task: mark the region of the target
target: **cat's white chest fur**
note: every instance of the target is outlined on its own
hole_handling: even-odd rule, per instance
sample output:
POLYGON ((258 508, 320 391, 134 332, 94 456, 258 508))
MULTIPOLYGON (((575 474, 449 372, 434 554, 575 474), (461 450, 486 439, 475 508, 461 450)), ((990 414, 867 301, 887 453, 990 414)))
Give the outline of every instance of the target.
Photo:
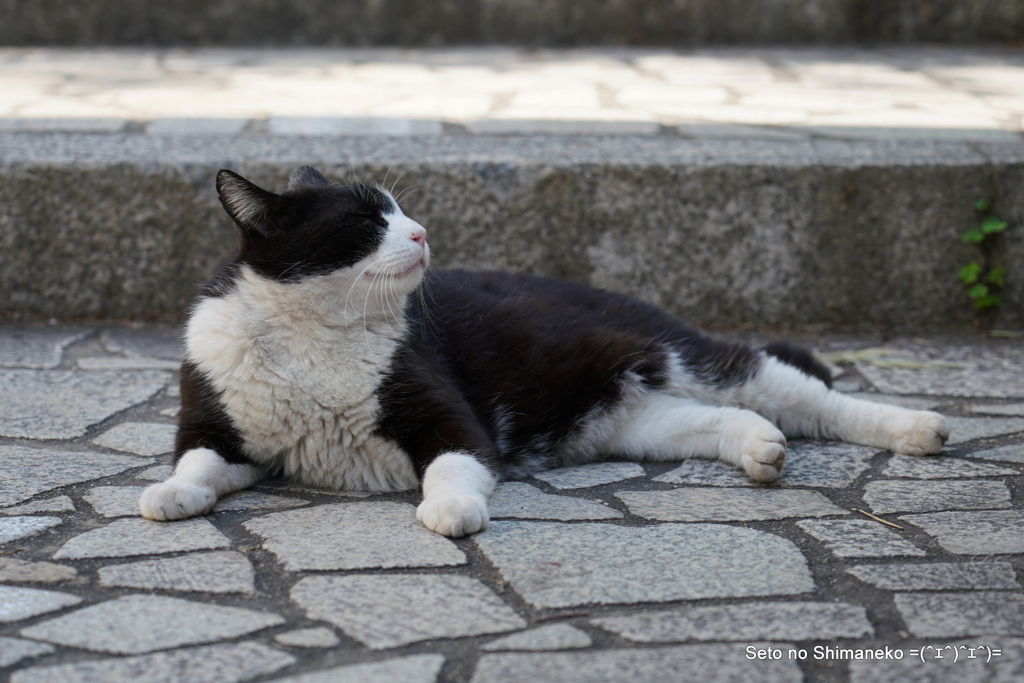
POLYGON ((366 325, 324 324, 321 316, 311 316, 306 301, 329 301, 336 296, 339 283, 327 279, 309 284, 326 289, 318 299, 315 292, 293 291, 249 273, 243 274, 234 290, 223 297, 204 299, 191 316, 187 334, 187 358, 198 366, 211 381, 236 429, 242 434, 247 455, 270 470, 278 470, 293 481, 345 490, 387 491, 416 488, 418 480, 409 458, 397 445, 374 434, 379 406, 376 392, 402 334, 400 323, 370 322, 366 325))

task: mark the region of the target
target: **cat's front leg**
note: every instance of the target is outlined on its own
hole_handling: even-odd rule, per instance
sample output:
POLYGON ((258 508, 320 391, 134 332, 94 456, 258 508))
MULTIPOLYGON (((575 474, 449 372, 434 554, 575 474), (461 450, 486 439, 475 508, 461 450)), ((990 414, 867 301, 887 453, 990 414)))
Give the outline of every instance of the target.
POLYGON ((140 510, 144 518, 161 521, 181 519, 204 514, 211 510, 220 496, 253 485, 260 477, 259 470, 250 464, 229 464, 213 450, 206 448, 195 448, 184 453, 178 461, 171 477, 164 482, 151 485, 144 491, 140 499, 140 510))
POLYGON ((495 486, 495 477, 485 465, 471 455, 464 452, 449 452, 437 456, 426 469, 422 480, 423 500, 417 509, 417 518, 426 528, 449 537, 459 537, 485 530, 489 521, 487 502, 495 486))

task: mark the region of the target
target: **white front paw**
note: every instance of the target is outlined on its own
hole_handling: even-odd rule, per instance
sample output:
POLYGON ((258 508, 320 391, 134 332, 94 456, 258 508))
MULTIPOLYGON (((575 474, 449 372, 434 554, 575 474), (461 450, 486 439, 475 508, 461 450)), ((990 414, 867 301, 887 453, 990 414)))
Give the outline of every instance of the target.
POLYGON ((417 508, 417 518, 426 528, 448 537, 460 537, 484 530, 487 526, 489 518, 485 497, 475 495, 450 495, 448 496, 436 496, 425 499, 417 508))
POLYGON ((160 521, 182 519, 206 513, 215 505, 217 498, 213 488, 191 484, 176 484, 169 481, 151 485, 143 493, 140 499, 140 510, 143 517, 160 521))
POLYGON ((780 476, 785 462, 786 454, 786 438, 778 429, 767 427, 748 437, 743 443, 741 462, 744 469, 750 479, 756 482, 764 483, 773 481, 780 476))
POLYGON ((940 452, 949 435, 949 429, 945 417, 937 413, 926 411, 908 411, 904 414, 899 415, 890 427, 892 438, 891 450, 896 453, 911 455, 935 454, 940 452))

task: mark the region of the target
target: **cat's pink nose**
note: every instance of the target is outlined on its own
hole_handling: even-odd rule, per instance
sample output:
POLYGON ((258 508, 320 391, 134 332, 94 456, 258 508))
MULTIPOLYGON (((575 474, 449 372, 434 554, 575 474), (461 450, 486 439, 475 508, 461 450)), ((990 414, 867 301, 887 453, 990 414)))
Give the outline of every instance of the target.
POLYGON ((416 242, 422 246, 426 244, 426 233, 425 229, 421 229, 413 231, 411 235, 411 239, 416 242))

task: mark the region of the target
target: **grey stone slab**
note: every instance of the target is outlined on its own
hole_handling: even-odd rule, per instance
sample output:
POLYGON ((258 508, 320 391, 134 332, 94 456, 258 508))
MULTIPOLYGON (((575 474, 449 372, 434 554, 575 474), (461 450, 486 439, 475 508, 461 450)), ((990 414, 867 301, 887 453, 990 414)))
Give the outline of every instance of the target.
POLYGON ((92 443, 116 450, 134 453, 138 455, 149 456, 159 455, 173 451, 177 426, 172 424, 159 423, 125 422, 110 429, 91 441, 92 443))
POLYGON ((853 520, 804 520, 797 522, 798 526, 810 535, 820 541, 834 554, 839 557, 925 556, 925 552, 899 536, 896 532, 875 521, 869 520, 851 519, 853 520))
POLYGON ((32 562, 11 558, 0 557, 0 582, 22 582, 53 583, 71 580, 77 576, 77 571, 72 567, 46 562, 32 562))
POLYGON ((658 122, 639 120, 583 120, 489 118, 467 121, 464 126, 472 133, 480 135, 508 135, 512 134, 529 135, 637 135, 645 136, 656 135, 661 131, 658 122))
POLYGON ((975 413, 986 415, 1017 416, 1024 417, 1024 403, 1013 403, 1011 404, 977 404, 969 406, 970 410, 975 413))
POLYGON ((593 642, 589 634, 569 624, 551 624, 494 640, 482 645, 480 649, 484 651, 551 651, 591 647, 593 642))
POLYGON ((664 521, 747 521, 850 514, 847 510, 837 507, 819 492, 813 491, 764 489, 760 490, 720 488, 686 487, 669 491, 644 491, 615 493, 616 497, 624 501, 632 513, 646 518, 664 521))
POLYGON ((646 474, 642 466, 636 463, 622 462, 603 462, 571 467, 560 468, 536 473, 534 477, 549 484, 558 489, 569 489, 586 488, 643 476, 646 474))
POLYGON ((1024 553, 1024 512, 1020 510, 993 511, 978 512, 943 512, 902 516, 900 519, 921 528, 928 534, 936 538, 940 546, 951 553, 983 555, 1024 553))
MULTIPOLYGON (((96 511, 106 517, 140 516, 139 499, 146 486, 120 486, 118 487, 94 487, 84 497, 96 511)), ((256 491, 243 491, 220 498, 211 512, 247 510, 268 510, 297 507, 308 505, 308 501, 289 497, 277 496, 256 491)))
POLYGON ((849 568, 847 572, 862 581, 886 590, 908 591, 969 589, 974 590, 1010 590, 1019 589, 1013 565, 1006 562, 977 562, 973 563, 958 563, 859 565, 849 568))
POLYGON ((0 332, 0 367, 12 368, 51 369, 60 365, 64 348, 88 335, 90 330, 78 328, 55 327, 49 328, 8 328, 0 332))
POLYGON ((291 497, 279 496, 256 491, 247 490, 234 493, 219 499, 212 511, 214 512, 248 510, 268 510, 298 507, 308 505, 309 501, 291 497))
POLYGON ((450 540, 426 529, 415 519, 415 506, 405 503, 383 502, 342 503, 269 514, 243 523, 246 529, 264 538, 263 546, 278 557, 288 570, 325 570, 371 568, 446 566, 464 564, 466 557, 450 540))
POLYGON ((13 622, 26 619, 81 603, 82 599, 77 596, 59 592, 30 588, 6 586, 0 586, 0 622, 13 622))
POLYGON ((729 641, 750 641, 766 639, 785 634, 787 641, 829 640, 870 636, 875 634, 863 607, 839 603, 790 602, 786 603, 754 603, 707 607, 684 607, 673 610, 645 612, 629 616, 607 617, 592 619, 593 624, 627 639, 638 642, 729 641))
POLYGON ((40 371, 14 369, 0 371, 0 435, 12 437, 42 439, 69 439, 82 436, 88 428, 119 412, 148 399, 166 386, 170 377, 168 372, 153 370, 118 372, 109 371, 75 372, 50 370, 40 371))
MULTIPOLYGON (((970 307, 953 305, 957 284, 939 276, 959 264, 953 251, 919 254, 925 264, 901 257, 898 248, 929 236, 924 223, 906 207, 883 216, 880 242, 856 233, 857 214, 836 212, 836 193, 806 194, 811 175, 836 166, 858 174, 879 163, 907 175, 899 184, 873 177, 857 186, 891 202, 896 191, 928 192, 967 176, 985 158, 965 143, 949 144, 747 140, 689 140, 674 136, 423 136, 400 138, 338 138, 325 146, 322 138, 262 136, 164 138, 146 135, 7 135, 3 141, 8 172, 2 204, 28 216, 41 197, 23 168, 73 168, 83 178, 46 196, 55 206, 74 207, 72 190, 87 187, 97 210, 37 224, 12 223, 13 239, 19 245, 46 244, 46 259, 28 247, 11 250, 3 269, 9 311, 37 319, 50 313, 98 317, 167 319, 184 309, 196 283, 215 268, 216 254, 228 253, 234 237, 212 192, 197 194, 191 176, 211 178, 227 158, 261 158, 264 185, 281 184, 290 166, 314 159, 334 178, 348 173, 352 159, 361 160, 357 173, 383 172, 391 162, 416 166, 415 183, 431 190, 414 197, 408 211, 424 224, 447 224, 450 216, 482 212, 472 231, 452 234, 444 246, 451 265, 516 269, 544 274, 581 273, 592 284, 641 296, 693 322, 804 324, 824 320, 853 323, 854 314, 904 329, 930 320, 951 328, 970 321, 970 307), (820 249, 811 215, 836 216, 828 226, 831 243, 849 237, 856 252, 884 245, 887 285, 906 281, 912 274, 925 280, 896 304, 881 298, 858 270, 841 267, 849 251, 820 249), (90 234, 102 243, 91 256, 100 275, 87 287, 62 287, 73 259, 74 235, 90 234), (594 207, 590 225, 541 208, 586 200, 583 170, 600 174, 607 202, 594 207), (495 194, 492 204, 479 204, 482 169, 493 169, 511 191, 495 194), (123 196, 103 195, 126 167, 135 169, 121 185, 123 196), (99 212, 108 217, 106 234, 94 234, 87 218, 99 212), (831 279, 815 298, 800 297, 820 283, 811 271, 827 273, 831 279), (444 210, 426 199, 444 188, 453 203, 444 210), (756 180, 766 167, 778 170, 780 183, 765 185, 756 180), (524 215, 513 240, 504 228, 509 215, 524 215), (684 186, 693 200, 679 220, 678 192, 684 186), (735 210, 721 214, 721 196, 735 197, 735 210), (154 157, 180 171, 171 175, 151 164, 154 157), (159 232, 146 212, 161 205, 159 232), (168 251, 156 236, 174 235, 176 247, 168 251), (550 173, 564 174, 570 184, 548 183, 550 173), (766 245, 772 246, 772 258, 757 260, 766 245), (697 282, 686 274, 700 271, 709 275, 697 282), (717 283, 730 280, 739 284, 724 291, 717 283), (812 254, 825 265, 805 267, 812 254), (33 265, 47 263, 45 277, 33 265), (768 232, 755 237, 755 224, 768 232)), ((939 211, 949 215, 976 192, 968 183, 956 184, 956 193, 944 193, 939 211)))
POLYGON ((889 659, 849 661, 850 683, 1017 683, 1024 678, 1024 639, 1004 636, 989 636, 926 645, 919 648, 904 648, 906 656, 902 660, 889 659), (936 659, 936 654, 942 654, 942 659, 936 659), (951 656, 955 650, 957 657, 951 656))
POLYGON ((425 640, 481 635, 525 628, 526 622, 479 581, 466 576, 450 575, 350 575, 346 576, 315 576, 302 579, 291 590, 291 599, 305 610, 309 618, 327 621, 372 649, 387 649, 425 640))
POLYGON ((255 592, 255 572, 247 558, 239 552, 227 551, 187 555, 173 558, 151 559, 125 564, 101 567, 98 571, 99 584, 103 586, 140 588, 150 590, 185 591, 209 593, 239 593, 250 594, 255 592))
POLYGON ((894 455, 889 461, 882 473, 886 477, 921 479, 950 479, 975 477, 1012 476, 1024 474, 1022 471, 988 464, 974 463, 954 458, 942 457, 919 457, 900 455, 894 455))
POLYGON ((134 476, 136 479, 150 481, 166 481, 173 474, 173 468, 169 465, 161 465, 146 469, 134 476))
MULTIPOLYGON (((834 442, 794 441, 788 445, 786 465, 780 478, 774 483, 772 487, 805 487, 844 488, 849 486, 870 467, 870 461, 878 449, 834 442)), ((726 463, 693 459, 686 461, 678 468, 655 478, 657 482, 729 487, 751 487, 758 486, 743 473, 726 463)))
POLYGON ((0 509, 0 515, 16 515, 31 514, 45 512, 70 512, 76 510, 73 501, 66 495, 55 496, 55 497, 6 508, 0 509))
POLYGON ((989 438, 1013 433, 1024 432, 1024 417, 946 417, 951 433, 946 445, 954 445, 981 438, 989 438))
POLYGON ((966 457, 1024 464, 1024 443, 1020 444, 1013 444, 985 450, 971 452, 965 454, 966 457))
POLYGON ((943 592, 939 593, 901 593, 894 596, 895 604, 910 634, 924 638, 960 637, 974 635, 1024 635, 1024 594, 1004 591, 973 591, 964 593, 943 592))
POLYGON ((151 135, 177 136, 184 135, 238 135, 249 125, 249 119, 245 118, 180 117, 162 117, 153 120, 146 125, 145 132, 151 135))
POLYGON ((284 623, 285 619, 278 614, 151 595, 130 595, 80 609, 69 614, 22 629, 19 635, 36 640, 88 650, 118 654, 141 654, 158 650, 233 638, 284 623))
POLYGON ((808 136, 799 130, 788 128, 731 124, 697 123, 678 124, 675 129, 680 135, 701 138, 722 138, 727 139, 750 138, 779 139, 787 140, 804 139, 808 136))
POLYGON ((147 328, 135 329, 128 327, 119 327, 106 330, 102 336, 103 345, 110 352, 132 356, 182 361, 184 354, 184 348, 181 338, 181 332, 173 328, 147 328))
POLYGON ((405 136, 440 135, 443 131, 442 121, 430 120, 394 118, 370 118, 315 116, 272 116, 267 121, 268 130, 272 135, 291 136, 405 136))
POLYGON ((1011 346, 997 346, 989 347, 954 345, 939 345, 928 347, 902 342, 895 342, 882 347, 887 353, 869 361, 856 362, 856 367, 880 392, 888 394, 908 394, 986 398, 1007 398, 1024 397, 1024 356, 1011 346))
POLYGON ((570 525, 540 522, 497 521, 472 538, 511 586, 530 603, 538 607, 563 607, 592 603, 662 602, 671 600, 799 594, 813 589, 813 582, 803 557, 792 542, 762 531, 725 525, 669 524, 640 528, 588 523, 570 525))
POLYGON ((67 664, 26 668, 12 674, 10 683, 136 683, 141 680, 148 683, 236 683, 263 675, 268 675, 296 662, 295 657, 258 643, 245 642, 182 649, 139 656, 83 661, 67 664))
POLYGON ((101 528, 84 533, 69 540, 53 555, 54 559, 79 559, 101 557, 123 557, 230 547, 230 541, 207 520, 199 518, 170 522, 157 522, 140 518, 118 519, 101 528))
POLYGON ((923 127, 919 128, 868 126, 800 126, 799 129, 818 136, 843 139, 916 140, 922 141, 931 140, 953 140, 1013 144, 1019 141, 1019 137, 1016 133, 997 129, 944 128, 923 127))
POLYGON ((129 122, 128 119, 108 117, 18 118, 2 117, 0 121, 0 130, 7 132, 46 132, 57 131, 87 133, 110 133, 122 131, 129 122))
POLYGON ((44 516, 14 516, 0 519, 0 545, 19 539, 31 536, 63 523, 63 518, 44 516))
POLYGON ((437 653, 396 658, 375 662, 350 665, 275 679, 271 683, 434 683, 445 662, 444 656, 437 653))
POLYGON ((108 476, 145 464, 140 458, 118 455, 15 446, 0 446, 0 505, 13 505, 29 499, 35 495, 58 487, 108 476))
POLYGON ((804 486, 830 488, 847 488, 870 467, 870 461, 879 449, 845 443, 801 440, 797 440, 787 445, 786 465, 776 485, 789 486, 804 486))
POLYGON ((679 467, 652 479, 656 482, 674 484, 685 484, 705 486, 736 487, 752 487, 757 485, 735 468, 722 462, 696 459, 684 460, 679 467))
POLYGON ((514 518, 560 520, 593 520, 622 518, 623 514, 600 503, 572 497, 547 494, 533 486, 520 482, 506 482, 498 485, 488 505, 490 518, 514 518))
POLYGON ((140 516, 139 499, 146 486, 102 486, 92 488, 83 496, 96 512, 106 517, 140 516))
MULTIPOLYGON (((542 681, 565 683, 621 683, 625 681, 641 681, 645 683, 678 683, 682 681, 700 681, 704 683, 720 683, 756 680, 760 683, 802 683, 803 675, 796 662, 788 660, 747 660, 744 647, 712 644, 638 649, 614 649, 582 652, 485 654, 480 659, 470 683, 535 683, 542 681)), ((779 643, 750 643, 756 648, 779 647, 779 643)))
POLYGON ((330 648, 339 644, 340 640, 332 630, 326 627, 313 627, 290 631, 276 635, 273 639, 279 644, 291 647, 314 648, 330 648))
POLYGON ((53 652, 55 648, 51 645, 6 637, 0 637, 0 668, 6 668, 24 660, 53 652))
POLYGON ((1002 481, 968 480, 930 481, 902 480, 898 481, 871 481, 864 487, 863 498, 873 512, 880 514, 896 512, 930 512, 934 511, 1003 508, 1011 508, 1010 491, 1002 481))
POLYGON ((87 357, 76 359, 76 366, 82 370, 95 371, 104 370, 108 371, 115 370, 162 370, 177 371, 180 367, 180 362, 163 359, 131 356, 127 357, 113 357, 99 356, 97 357, 87 357))
POLYGON ((180 406, 176 406, 159 411, 160 415, 168 417, 177 417, 180 412, 180 406))

